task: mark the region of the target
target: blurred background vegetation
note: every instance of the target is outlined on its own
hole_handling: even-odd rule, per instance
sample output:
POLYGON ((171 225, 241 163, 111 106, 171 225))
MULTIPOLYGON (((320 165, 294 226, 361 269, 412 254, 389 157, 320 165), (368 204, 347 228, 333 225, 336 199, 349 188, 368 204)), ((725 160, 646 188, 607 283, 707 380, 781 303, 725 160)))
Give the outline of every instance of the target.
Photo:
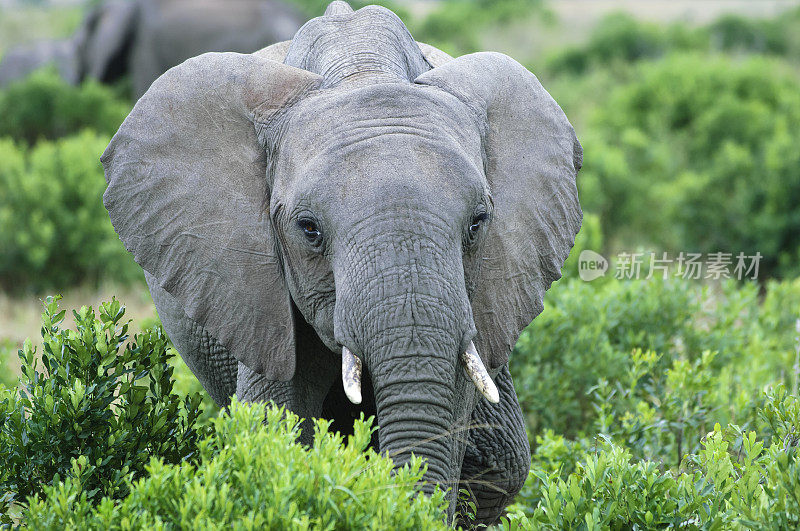
MULTIPOLYGON (((769 505, 794 484, 767 465, 780 459, 770 445, 779 436, 786 452, 797 446, 797 396, 800 363, 800 1, 505 0, 396 1, 383 3, 400 14, 415 37, 455 56, 485 49, 506 52, 534 72, 569 116, 584 147, 584 165, 578 180, 585 222, 562 279, 548 293, 545 312, 523 333, 510 363, 535 454, 530 481, 520 499, 516 522, 529 517, 557 528, 592 522, 669 523, 659 504, 645 496, 629 502, 636 509, 619 521, 609 500, 618 495, 582 482, 601 456, 608 477, 662 484, 667 476, 674 479, 664 490, 692 507, 715 507, 686 517, 732 527, 746 508, 754 521, 783 510, 791 527, 800 505, 769 505), (610 257, 621 251, 762 253, 758 281, 615 280, 612 272, 590 284, 577 278, 577 254, 586 248, 610 257), (758 466, 740 459, 751 429, 763 446, 758 466), (763 491, 739 492, 723 483, 743 478, 756 473, 763 491), (714 488, 689 492, 681 477, 706 481, 714 488), (725 479, 714 466, 736 449, 725 479), (737 506, 736 496, 761 496, 760 502, 737 506)), ((63 292, 65 307, 96 306, 113 295, 125 302, 138 330, 158 325, 140 270, 118 240, 100 200, 105 186, 99 155, 132 106, 126 79, 109 86, 90 80, 72 87, 47 67, 0 90, 0 384, 15 386, 20 362, 16 353, 27 336, 37 342, 42 296, 63 292)), ((94 2, 5 1, 0 3, 0 55, 18 43, 70 36, 94 2)), ((182 363, 173 359, 179 393, 203 392, 182 363)), ((291 0, 307 17, 322 14, 326 0, 291 0)))

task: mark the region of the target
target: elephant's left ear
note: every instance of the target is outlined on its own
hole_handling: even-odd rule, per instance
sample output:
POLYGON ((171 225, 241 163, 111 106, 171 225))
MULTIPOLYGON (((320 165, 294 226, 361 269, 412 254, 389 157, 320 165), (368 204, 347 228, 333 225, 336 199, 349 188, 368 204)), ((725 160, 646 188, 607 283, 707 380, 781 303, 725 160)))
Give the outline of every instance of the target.
POLYGON ((581 224, 582 214, 577 195, 576 176, 582 162, 582 149, 569 122, 561 109, 531 72, 509 57, 498 53, 483 52, 462 56, 419 76, 417 83, 436 86, 456 96, 478 113, 480 123, 485 124, 484 143, 487 177, 494 205, 494 212, 484 248, 479 280, 473 298, 473 312, 478 334, 475 341, 480 353, 492 370, 505 363, 521 332, 542 310, 544 293, 561 275, 561 271, 581 224))

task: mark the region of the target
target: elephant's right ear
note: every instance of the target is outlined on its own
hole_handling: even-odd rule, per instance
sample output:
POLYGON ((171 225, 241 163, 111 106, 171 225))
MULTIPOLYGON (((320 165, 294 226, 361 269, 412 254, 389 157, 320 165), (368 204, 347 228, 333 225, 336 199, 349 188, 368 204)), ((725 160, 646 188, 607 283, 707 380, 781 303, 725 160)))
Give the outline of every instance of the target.
POLYGON ((210 52, 187 61, 163 74, 137 103, 101 157, 109 184, 103 199, 116 231, 134 257, 184 308, 186 315, 204 327, 242 363, 271 379, 290 380, 295 368, 295 337, 290 298, 274 246, 268 211, 267 154, 256 133, 269 127, 274 116, 320 84, 321 76, 251 55, 210 52))

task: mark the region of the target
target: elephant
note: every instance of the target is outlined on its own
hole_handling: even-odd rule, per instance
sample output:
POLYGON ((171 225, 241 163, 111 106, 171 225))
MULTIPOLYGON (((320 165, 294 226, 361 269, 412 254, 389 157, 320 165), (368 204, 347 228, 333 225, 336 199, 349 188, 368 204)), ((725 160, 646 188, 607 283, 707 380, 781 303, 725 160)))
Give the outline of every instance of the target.
POLYGON ((61 76, 69 83, 76 84, 89 77, 110 84, 130 72, 133 95, 138 99, 154 80, 168 69, 195 55, 210 51, 254 52, 269 44, 290 39, 306 19, 296 10, 278 0, 108 0, 89 11, 76 33, 70 39, 37 42, 11 49, 0 64, 0 87, 24 76, 38 68, 53 63, 61 76))
MULTIPOLYGON (((216 402, 225 407, 235 394, 240 401, 270 401, 305 418, 324 417, 343 434, 352 433, 354 419, 363 413, 378 418, 373 446, 402 466, 412 454, 427 460, 423 492, 448 488, 450 522, 459 511, 459 490, 466 489, 476 508, 470 525, 495 523, 526 480, 530 465, 530 448, 508 365, 518 335, 543 309, 543 294, 557 278, 583 220, 575 184, 583 151, 565 114, 532 73, 505 54, 481 52, 454 58, 414 39, 398 16, 381 6, 368 6, 355 11, 343 1, 333 1, 322 16, 310 20, 291 39, 251 54, 209 53, 190 59, 162 75, 137 103, 101 157, 108 185, 103 199, 119 237, 143 269, 159 315, 178 352, 216 402)), ((314 429, 306 421, 298 439, 311 444, 314 429)))

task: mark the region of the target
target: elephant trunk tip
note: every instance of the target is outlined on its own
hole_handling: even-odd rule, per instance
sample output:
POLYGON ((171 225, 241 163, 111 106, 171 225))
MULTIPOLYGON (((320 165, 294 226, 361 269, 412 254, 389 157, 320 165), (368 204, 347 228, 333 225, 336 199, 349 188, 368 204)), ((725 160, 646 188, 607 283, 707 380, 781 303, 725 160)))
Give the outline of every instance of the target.
POLYGON ((324 14, 325 16, 336 15, 344 15, 348 14, 353 13, 353 9, 347 2, 340 0, 335 0, 328 5, 324 14))

